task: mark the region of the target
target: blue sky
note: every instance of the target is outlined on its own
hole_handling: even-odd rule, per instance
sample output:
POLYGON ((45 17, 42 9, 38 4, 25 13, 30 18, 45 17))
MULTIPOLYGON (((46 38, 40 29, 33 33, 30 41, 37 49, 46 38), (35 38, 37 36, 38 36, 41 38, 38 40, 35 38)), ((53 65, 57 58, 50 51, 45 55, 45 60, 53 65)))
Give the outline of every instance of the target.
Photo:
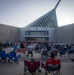
MULTIPOLYGON (((9 25, 19 27, 24 27, 35 20, 49 11, 54 8, 58 1, 59 0, 0 0, 0 23, 9 25)), ((74 23, 74 0, 61 0, 60 4, 59 5, 56 10, 57 18, 58 22, 58 26, 61 26, 74 23)))

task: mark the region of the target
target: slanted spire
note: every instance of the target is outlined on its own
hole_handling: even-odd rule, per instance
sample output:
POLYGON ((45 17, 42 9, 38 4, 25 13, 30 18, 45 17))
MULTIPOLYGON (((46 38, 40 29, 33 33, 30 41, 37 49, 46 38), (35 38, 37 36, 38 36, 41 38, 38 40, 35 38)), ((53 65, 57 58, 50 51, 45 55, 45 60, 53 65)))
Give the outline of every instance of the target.
POLYGON ((59 0, 54 9, 55 9, 55 11, 58 6, 61 0, 59 0))

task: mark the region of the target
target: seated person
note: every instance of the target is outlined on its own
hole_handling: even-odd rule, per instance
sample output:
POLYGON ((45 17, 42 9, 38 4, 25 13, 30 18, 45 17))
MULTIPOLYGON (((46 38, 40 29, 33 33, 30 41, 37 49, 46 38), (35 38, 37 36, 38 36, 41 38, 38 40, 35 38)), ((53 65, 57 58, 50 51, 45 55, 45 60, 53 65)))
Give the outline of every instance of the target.
POLYGON ((1 48, 3 47, 0 47, 0 60, 6 61, 7 57, 7 56, 6 52, 1 48))
POLYGON ((30 53, 33 58, 33 49, 32 45, 29 45, 26 47, 27 51, 27 57, 28 57, 30 53))
POLYGON ((8 55, 8 59, 9 57, 8 61, 9 63, 11 59, 11 62, 14 61, 18 63, 18 58, 15 51, 11 51, 8 55))
POLYGON ((49 71, 60 70, 61 66, 61 64, 60 60, 55 58, 55 54, 53 53, 51 53, 50 59, 46 59, 48 60, 46 61, 44 67, 47 71, 51 70, 49 71), (58 68, 55 67, 57 64, 58 68), (51 67, 52 65, 53 67, 51 67), (55 66, 53 66, 53 65, 54 65, 55 66))
POLYGON ((48 58, 49 54, 48 56, 48 51, 46 49, 42 49, 41 54, 41 56, 47 56, 48 58))
POLYGON ((27 67, 27 70, 31 73, 35 73, 37 69, 38 70, 39 70, 40 62, 39 61, 35 61, 35 59, 31 59, 31 61, 26 61, 25 59, 24 64, 26 69, 27 67))
POLYGON ((7 56, 4 50, 3 52, 2 50, 1 54, 1 58, 2 60, 6 60, 7 58, 7 56))

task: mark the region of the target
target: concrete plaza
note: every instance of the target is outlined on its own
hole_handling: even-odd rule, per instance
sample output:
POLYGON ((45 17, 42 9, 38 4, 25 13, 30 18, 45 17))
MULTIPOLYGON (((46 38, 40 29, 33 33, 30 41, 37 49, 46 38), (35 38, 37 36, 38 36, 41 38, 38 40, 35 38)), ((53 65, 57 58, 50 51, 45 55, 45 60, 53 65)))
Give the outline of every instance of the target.
MULTIPOLYGON (((25 54, 21 54, 21 57, 19 59, 19 64, 14 63, 10 65, 9 63, 0 63, 0 75, 24 75, 24 60, 27 59, 25 60, 29 60, 33 57, 28 56, 30 57, 26 57, 25 54)), ((59 58, 61 61, 61 75, 74 75, 74 62, 71 61, 71 58, 74 58, 74 56, 64 57, 65 56, 61 57, 56 57, 59 58)), ((40 60, 40 62, 44 62, 47 60, 45 59, 41 59, 40 54, 38 53, 34 53, 33 59, 34 57, 36 60, 40 60)), ((45 72, 43 68, 41 68, 41 74, 39 75, 44 75, 44 71, 45 72)), ((6 51, 8 52, 13 49, 11 48, 7 48, 6 51)))

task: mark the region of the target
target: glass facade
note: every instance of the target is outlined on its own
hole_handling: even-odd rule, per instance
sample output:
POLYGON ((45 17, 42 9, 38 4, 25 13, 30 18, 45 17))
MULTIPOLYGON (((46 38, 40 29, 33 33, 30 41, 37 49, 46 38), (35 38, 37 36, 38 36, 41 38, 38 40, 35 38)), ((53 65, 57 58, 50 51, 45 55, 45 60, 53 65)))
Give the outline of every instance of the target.
POLYGON ((52 9, 52 10, 44 15, 33 22, 32 23, 32 24, 28 26, 30 27, 58 27, 57 20, 56 13, 55 9, 52 9))

